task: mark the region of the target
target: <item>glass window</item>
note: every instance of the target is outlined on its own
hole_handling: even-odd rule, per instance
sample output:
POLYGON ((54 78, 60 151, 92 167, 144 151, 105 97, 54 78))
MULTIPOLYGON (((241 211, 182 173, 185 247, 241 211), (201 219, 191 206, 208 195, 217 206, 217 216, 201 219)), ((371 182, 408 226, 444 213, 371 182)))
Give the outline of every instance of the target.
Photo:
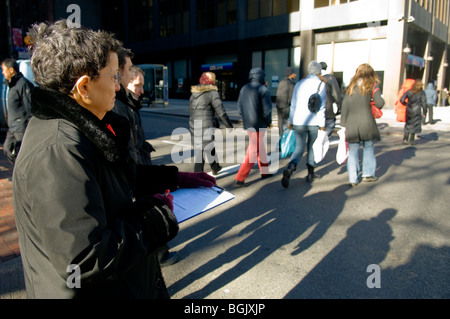
POLYGON ((262 51, 256 51, 252 53, 252 68, 257 67, 262 67, 262 51))
POLYGON ((264 18, 269 17, 272 15, 271 12, 272 1, 268 0, 264 0, 266 1, 260 1, 259 6, 260 4, 260 18, 264 18))
POLYGON ((237 0, 228 0, 227 7, 227 24, 233 24, 237 22, 237 0))
POLYGON ((287 13, 298 12, 299 10, 299 0, 287 0, 287 1, 286 5, 287 13))
POLYGON ((276 50, 269 50, 265 52, 265 63, 264 70, 266 75, 264 80, 268 82, 268 87, 270 91, 272 96, 275 96, 279 81, 283 79, 285 75, 285 70, 288 65, 288 49, 280 49, 276 50))
POLYGON ((286 3, 286 1, 280 1, 274 0, 273 3, 273 16, 277 16, 282 15, 286 13, 285 7, 286 3))
POLYGON ((329 0, 314 0, 314 8, 317 8, 329 6, 329 0))
POLYGON ((153 38, 153 0, 148 0, 135 3, 131 5, 128 1, 129 29, 129 37, 131 42, 137 42, 149 40, 153 38))
POLYGON ((259 18, 259 13, 258 15, 259 9, 259 0, 247 0, 247 19, 250 20, 254 20, 259 18))
POLYGON ((200 30, 205 29, 206 25, 205 24, 206 15, 205 17, 205 4, 204 0, 197 0, 197 28, 200 30))
POLYGON ((206 0, 206 8, 205 12, 206 16, 206 28, 211 28, 215 27, 215 20, 216 22, 215 13, 215 5, 214 0, 206 0))
POLYGON ((216 22, 217 26, 224 26, 226 23, 226 0, 217 0, 217 11, 216 9, 217 17, 216 22))

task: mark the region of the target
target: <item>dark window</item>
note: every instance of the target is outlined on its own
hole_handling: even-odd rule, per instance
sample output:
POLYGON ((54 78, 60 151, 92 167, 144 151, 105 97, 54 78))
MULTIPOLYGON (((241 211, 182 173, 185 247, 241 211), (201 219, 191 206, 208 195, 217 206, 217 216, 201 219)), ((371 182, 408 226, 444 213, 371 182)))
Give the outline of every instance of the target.
POLYGON ((287 13, 298 12, 299 10, 299 1, 297 0, 287 0, 287 13))
POLYGON ((236 23, 237 18, 236 9, 236 0, 197 0, 197 27, 199 30, 223 26, 236 23))
POLYGON ((132 3, 128 2, 129 26, 129 38, 131 42, 139 42, 153 39, 153 0, 147 0, 145 1, 134 2, 132 3))
POLYGON ((160 31, 159 32, 161 37, 167 37, 187 33, 189 32, 189 6, 185 5, 187 1, 183 0, 159 0, 158 2, 160 31))
POLYGON ((299 0, 247 0, 247 20, 254 20, 259 19, 276 16, 284 15, 290 13, 299 11, 299 0))
POLYGON ((329 0, 314 0, 314 8, 317 8, 329 6, 329 0))
POLYGON ((250 20, 254 20, 259 18, 259 0, 247 0, 247 19, 250 20))

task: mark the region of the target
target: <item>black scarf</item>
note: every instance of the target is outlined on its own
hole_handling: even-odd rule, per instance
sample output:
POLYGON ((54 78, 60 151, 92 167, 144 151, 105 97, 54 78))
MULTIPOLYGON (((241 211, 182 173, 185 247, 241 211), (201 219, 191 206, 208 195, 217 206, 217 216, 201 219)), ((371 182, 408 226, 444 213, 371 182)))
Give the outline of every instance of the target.
POLYGON ((128 142, 126 132, 129 132, 129 128, 125 129, 124 126, 128 124, 117 115, 112 112, 108 112, 104 119, 101 120, 88 110, 81 106, 74 100, 68 96, 54 90, 37 87, 32 90, 32 106, 31 111, 32 115, 40 119, 46 120, 51 119, 63 119, 68 121, 75 125, 103 154, 108 161, 112 162, 116 162, 128 152, 128 142), (111 124, 113 128, 114 133, 107 128, 106 124, 111 124))

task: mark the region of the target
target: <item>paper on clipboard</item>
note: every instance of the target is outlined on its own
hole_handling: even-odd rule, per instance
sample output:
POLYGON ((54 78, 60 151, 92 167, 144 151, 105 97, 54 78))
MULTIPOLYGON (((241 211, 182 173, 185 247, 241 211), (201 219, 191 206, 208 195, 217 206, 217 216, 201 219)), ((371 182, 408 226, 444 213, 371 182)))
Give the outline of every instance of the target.
POLYGON ((222 204, 236 197, 233 194, 217 186, 214 186, 210 188, 205 187, 189 188, 181 188, 171 193, 173 196, 173 201, 174 213, 179 223, 180 223, 195 216, 222 204))

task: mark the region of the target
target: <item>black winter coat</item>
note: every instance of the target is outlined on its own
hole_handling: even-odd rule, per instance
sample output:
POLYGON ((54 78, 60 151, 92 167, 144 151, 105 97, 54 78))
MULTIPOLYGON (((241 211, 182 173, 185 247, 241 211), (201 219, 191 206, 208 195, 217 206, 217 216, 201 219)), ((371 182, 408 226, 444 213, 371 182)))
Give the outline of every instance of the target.
POLYGON ((341 107, 342 99, 340 88, 338 83, 336 79, 333 75, 329 74, 327 74, 323 76, 326 80, 326 87, 327 97, 325 115, 326 119, 334 119, 336 118, 336 114, 334 112, 333 107, 333 103, 336 103, 338 108, 338 115, 341 111, 341 107))
MULTIPOLYGON (((369 140, 376 141, 380 140, 380 134, 375 120, 372 114, 370 104, 371 94, 363 95, 360 94, 358 86, 355 86, 353 95, 346 94, 343 99, 342 106, 341 120, 340 125, 346 128, 346 140, 350 143, 357 143, 361 141, 369 140)), ((380 90, 377 90, 374 95, 375 106, 381 109, 384 105, 385 102, 381 96, 380 90)), ((375 89, 379 87, 377 83, 375 89)))
MULTIPOLYGON (((154 250, 176 236, 178 226, 169 208, 162 202, 151 196, 133 201, 134 176, 135 172, 127 147, 129 129, 120 117, 111 112, 105 118, 108 122, 100 120, 90 112, 76 103, 72 98, 55 91, 35 88, 32 94, 33 107, 32 112, 34 116, 28 126, 14 170, 13 184, 14 206, 27 293, 29 298, 169 298, 154 250), (72 269, 71 264, 80 266, 79 288, 72 269), (117 134, 117 138, 105 125, 109 123, 117 134)), ((164 175, 167 185, 160 185, 163 189, 170 186, 176 189, 177 168, 166 168, 164 175)), ((140 177, 147 185, 162 181, 160 176, 151 175, 147 168, 147 175, 140 177)))
POLYGON ((422 109, 426 107, 426 93, 422 90, 418 93, 414 93, 410 90, 406 91, 399 101, 406 106, 406 118, 404 130, 409 133, 421 133, 422 109), (406 99, 409 101, 406 104, 406 99))
POLYGON ((279 111, 287 110, 288 113, 290 109, 291 100, 295 84, 293 80, 288 77, 286 77, 282 80, 281 80, 278 86, 276 96, 276 106, 279 111))
POLYGON ((18 73, 9 81, 4 82, 9 86, 8 101, 8 130, 11 132, 20 133, 24 133, 29 121, 31 117, 31 92, 34 86, 31 82, 24 77, 22 73, 18 73))
POLYGON ((246 84, 240 91, 237 103, 238 109, 242 117, 243 125, 244 129, 248 130, 248 129, 252 128, 258 131, 260 129, 264 129, 271 125, 272 119, 272 108, 271 95, 269 89, 264 84, 264 75, 256 73, 251 75, 250 83, 246 84))
POLYGON ((211 85, 200 85, 191 87, 191 95, 189 103, 189 112, 190 116, 189 121, 189 125, 191 136, 195 134, 201 134, 203 144, 205 145, 209 143, 213 140, 212 132, 208 134, 204 134, 207 129, 215 129, 214 121, 216 115, 224 124, 228 128, 232 128, 233 126, 223 106, 223 104, 219 96, 217 86, 211 85), (197 133, 193 130, 198 129, 197 133))

